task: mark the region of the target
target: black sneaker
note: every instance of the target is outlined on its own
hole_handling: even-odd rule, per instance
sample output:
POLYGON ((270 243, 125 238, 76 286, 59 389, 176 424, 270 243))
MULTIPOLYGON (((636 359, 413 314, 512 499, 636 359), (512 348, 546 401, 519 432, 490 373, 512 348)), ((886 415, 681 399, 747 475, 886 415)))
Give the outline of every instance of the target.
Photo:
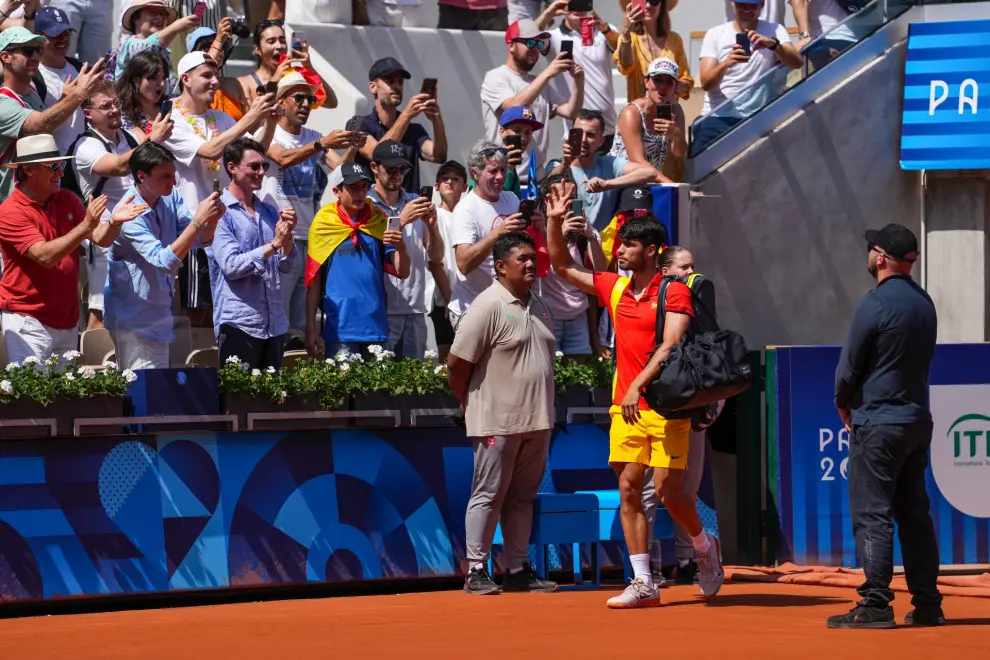
POLYGON ((920 610, 916 609, 907 613, 904 620, 905 624, 918 627, 932 627, 945 625, 946 621, 943 612, 940 608, 929 610, 920 610))
POLYGON ((514 573, 506 572, 504 578, 502 586, 502 590, 506 592, 536 592, 549 593, 557 590, 557 583, 548 580, 544 580, 539 577, 528 562, 525 562, 521 570, 514 573))
POLYGON ((686 562, 678 564, 675 575, 675 583, 678 585, 692 585, 698 583, 698 568, 697 563, 693 560, 687 560, 686 562))
POLYGON ((477 595, 497 595, 499 592, 499 588, 493 581, 487 569, 483 567, 479 569, 471 569, 466 577, 463 590, 468 594, 477 595))
POLYGON ((895 628, 896 624, 892 607, 876 608, 857 605, 847 614, 833 616, 828 618, 826 627, 840 629, 854 628, 869 629, 878 629, 895 628))

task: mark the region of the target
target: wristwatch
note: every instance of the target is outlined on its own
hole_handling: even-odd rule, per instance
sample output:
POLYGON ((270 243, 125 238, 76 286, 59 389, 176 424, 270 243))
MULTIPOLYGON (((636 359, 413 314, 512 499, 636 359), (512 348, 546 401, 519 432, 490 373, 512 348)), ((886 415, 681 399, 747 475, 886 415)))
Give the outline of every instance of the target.
POLYGON ((774 52, 781 43, 779 39, 775 37, 774 37, 773 41, 773 45, 769 46, 768 49, 769 50, 774 52))
POLYGON ((797 36, 801 39, 810 38, 811 36, 809 32, 801 32, 797 36))
POLYGON ((317 139, 314 143, 314 151, 317 153, 324 151, 324 147, 321 141, 317 139))

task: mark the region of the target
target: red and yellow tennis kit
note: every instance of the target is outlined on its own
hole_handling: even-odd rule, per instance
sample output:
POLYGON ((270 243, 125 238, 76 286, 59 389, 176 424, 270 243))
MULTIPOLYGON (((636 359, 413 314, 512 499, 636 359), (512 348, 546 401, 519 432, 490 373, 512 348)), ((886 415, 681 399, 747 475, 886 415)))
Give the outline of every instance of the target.
MULTIPOLYGON (((658 309, 658 296, 662 275, 657 274, 637 301, 631 286, 631 279, 613 273, 599 272, 594 275, 595 288, 601 305, 607 308, 614 326, 616 367, 612 395, 609 463, 637 463, 660 468, 686 469, 690 428, 690 419, 667 420, 650 408, 641 395, 639 400, 640 418, 633 424, 627 424, 621 416, 621 403, 630 385, 645 367, 653 350, 659 342, 656 336, 656 317, 658 309)), ((665 307, 667 311, 693 316, 691 292, 682 282, 671 282, 667 285, 665 307)))

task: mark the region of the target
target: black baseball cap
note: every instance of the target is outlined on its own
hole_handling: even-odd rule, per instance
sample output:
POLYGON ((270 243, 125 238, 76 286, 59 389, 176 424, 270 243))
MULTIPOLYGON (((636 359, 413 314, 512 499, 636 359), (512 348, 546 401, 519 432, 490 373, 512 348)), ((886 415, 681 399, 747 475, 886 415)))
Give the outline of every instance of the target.
POLYGON ((465 166, 455 160, 448 160, 439 167, 437 173, 437 179, 439 180, 443 173, 447 170, 452 169, 458 174, 467 182, 468 180, 468 175, 465 166))
POLYGON ((905 226, 895 223, 891 223, 878 230, 868 230, 863 234, 869 249, 876 247, 881 251, 894 258, 905 262, 912 263, 917 259, 919 252, 917 239, 914 233, 905 226))
POLYGON ((350 185, 363 180, 371 184, 374 180, 369 171, 360 164, 352 162, 344 162, 331 174, 330 183, 331 189, 335 189, 343 185, 350 185))
POLYGON ((651 190, 646 187, 633 187, 622 190, 619 203, 616 212, 623 212, 639 210, 645 210, 652 215, 653 211, 653 199, 651 190))
POLYGON ((402 143, 392 140, 383 140, 377 144, 373 152, 371 162, 383 165, 387 167, 394 167, 405 164, 411 167, 411 162, 406 158, 405 151, 405 147, 402 143))
POLYGON ((403 74, 403 79, 412 79, 410 74, 394 57, 385 57, 374 62, 369 71, 369 81, 387 77, 399 72, 403 74))

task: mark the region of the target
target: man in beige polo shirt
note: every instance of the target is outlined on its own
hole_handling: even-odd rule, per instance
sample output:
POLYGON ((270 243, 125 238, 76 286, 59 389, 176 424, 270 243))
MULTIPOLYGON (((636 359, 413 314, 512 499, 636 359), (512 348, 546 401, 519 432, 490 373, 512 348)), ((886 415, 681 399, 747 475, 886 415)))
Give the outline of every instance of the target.
POLYGON ((474 595, 499 594, 499 589, 489 574, 486 566, 496 526, 501 518, 506 567, 502 591, 555 591, 557 584, 540 578, 527 560, 533 501, 544 475, 553 420, 555 335, 552 313, 531 288, 538 278, 533 240, 522 232, 510 232, 497 239, 492 253, 497 279, 475 299, 458 323, 448 359, 449 383, 464 408, 467 431, 474 450, 474 473, 472 493, 466 512, 466 554, 470 569, 463 590, 474 595))

